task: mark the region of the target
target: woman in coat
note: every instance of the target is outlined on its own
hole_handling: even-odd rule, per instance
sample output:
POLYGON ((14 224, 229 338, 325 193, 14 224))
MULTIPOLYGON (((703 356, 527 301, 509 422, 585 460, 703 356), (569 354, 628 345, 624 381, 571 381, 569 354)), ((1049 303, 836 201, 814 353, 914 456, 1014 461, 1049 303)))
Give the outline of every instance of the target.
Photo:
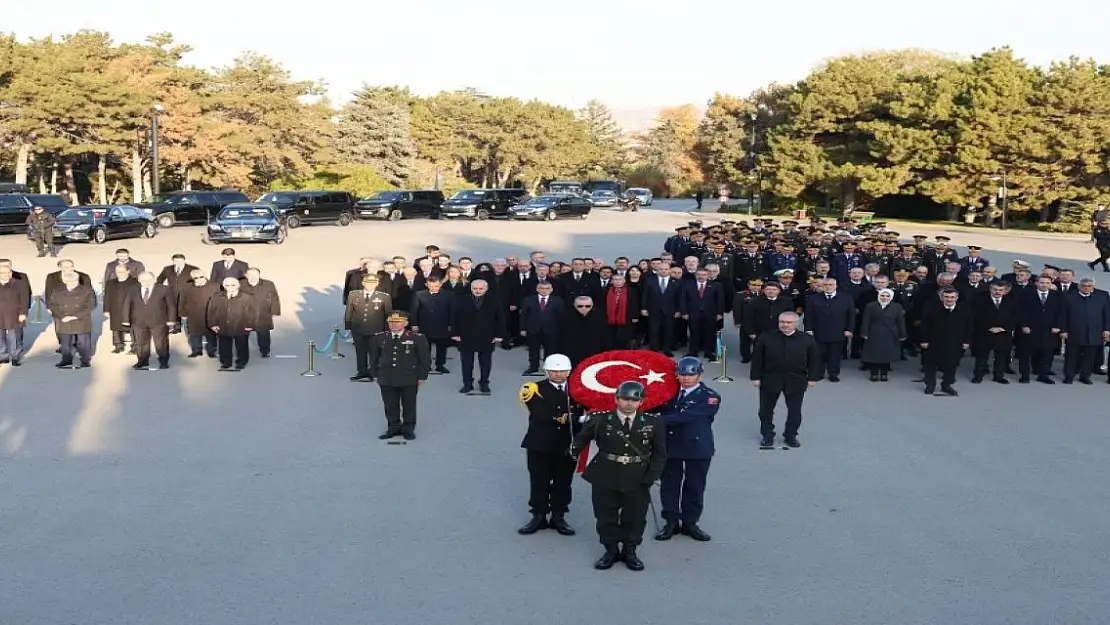
MULTIPOLYGON (((630 292, 630 301, 634 303, 637 311, 643 309, 643 273, 638 266, 631 266, 627 272, 626 282, 630 292)), ((638 349, 646 343, 647 325, 646 321, 641 319, 634 327, 632 345, 633 348, 638 349)))
POLYGON ((900 304, 893 302, 894 294, 891 289, 882 289, 878 291, 877 301, 869 303, 864 310, 860 336, 865 340, 862 350, 861 360, 870 366, 870 381, 887 381, 891 363, 901 358, 901 344, 907 337, 903 308, 900 304))

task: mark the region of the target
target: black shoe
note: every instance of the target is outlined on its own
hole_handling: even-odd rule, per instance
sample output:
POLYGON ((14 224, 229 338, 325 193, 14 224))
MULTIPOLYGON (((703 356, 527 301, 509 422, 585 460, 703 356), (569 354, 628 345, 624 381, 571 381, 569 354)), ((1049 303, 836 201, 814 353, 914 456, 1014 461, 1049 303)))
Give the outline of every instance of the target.
POLYGON ((667 520, 663 528, 655 535, 654 539, 658 541, 663 541, 670 540, 675 534, 679 532, 680 528, 678 521, 674 520, 667 520))
POLYGON ((479 390, 479 394, 482 395, 489 395, 491 394, 491 390, 489 386, 480 386, 479 390))
POLYGON ((949 396, 958 396, 958 392, 950 385, 942 385, 941 389, 942 393, 943 393, 949 396))
POLYGON ((924 390, 924 394, 929 395, 934 395, 936 390, 934 386, 926 386, 924 390))
POLYGON ((562 516, 557 516, 553 515, 548 523, 548 527, 555 530, 561 535, 566 536, 572 536, 576 534, 576 532, 565 520, 562 516))
POLYGON ((743 364, 745 364, 750 363, 751 359, 750 358, 744 359, 742 358, 740 362, 743 364))
POLYGON ((787 438, 784 438, 784 441, 787 446, 793 448, 799 448, 801 445, 796 437, 791 437, 787 438))
POLYGON ((760 440, 760 447, 765 448, 773 448, 774 444, 773 437, 762 437, 760 440))
POLYGON ((162 370, 170 368, 168 361, 161 361, 160 360, 158 369, 162 370))
POLYGON ((884 372, 880 374, 880 380, 881 382, 885 382, 889 381, 889 378, 888 373, 884 372))
MULTIPOLYGON (((194 358, 201 357, 202 353, 200 352, 196 352, 198 353, 191 353, 186 357, 189 358, 194 358)), ((113 350, 113 353, 118 353, 117 351, 113 350)))
POLYGON ((636 547, 632 546, 625 546, 623 551, 621 554, 621 558, 625 563, 626 567, 630 570, 635 571, 642 571, 644 568, 644 564, 639 558, 636 553, 636 547))
POLYGON ((870 382, 877 382, 879 379, 879 374, 876 372, 872 372, 869 377, 870 382))
POLYGON ((356 381, 369 380, 371 375, 367 374, 359 373, 349 378, 350 381, 356 381))
POLYGON ((1070 385, 1073 384, 1074 378, 1072 377, 1065 377, 1062 381, 1062 383, 1066 385, 1070 385))
POLYGON ((1028 376, 1021 376, 1018 381, 1019 384, 1029 384, 1030 382, 1030 377, 1028 376))
POLYGON ((1086 264, 1090 270, 1094 270, 1095 268, 1095 262, 1088 262, 1086 264))
POLYGON ((0 359, 0 365, 7 364, 11 363, 10 362, 10 359, 4 358, 6 359, 0 359))
POLYGON ((60 362, 55 365, 56 368, 70 368, 74 365, 73 364, 72 362, 60 362))
POLYGON ((700 542, 707 542, 711 540, 711 537, 705 532, 695 523, 686 523, 684 522, 681 527, 681 533, 700 542))
POLYGON ((378 436, 379 440, 387 440, 399 435, 401 433, 393 430, 387 430, 387 431, 378 436))
POLYGON ((14 367, 18 367, 22 365, 22 364, 21 360, 17 359, 13 360, 12 360, 10 364, 14 367))
POLYGON ((612 568, 613 564, 620 559, 620 553, 617 549, 617 545, 606 545, 606 553, 594 563, 594 568, 598 570, 607 570, 612 568))
POLYGON ((434 371, 438 374, 449 374, 450 372, 449 370, 444 367, 440 366, 441 367, 436 367, 434 371))
POLYGON ((219 369, 219 371, 232 371, 233 369, 229 366, 221 365, 219 369))
POLYGON ((532 519, 526 524, 517 530, 519 534, 526 535, 534 534, 540 530, 548 528, 548 524, 545 515, 533 514, 532 519))
POLYGON ((1085 385, 1089 385, 1093 384, 1092 380, 1089 378, 1084 378, 1080 377, 1078 381, 1083 384, 1085 385))
POLYGON ((114 354, 119 354, 123 352, 124 348, 121 346, 116 346, 112 349, 111 353, 114 354))
POLYGON ((834 383, 838 383, 840 380, 838 375, 834 375, 830 374, 828 378, 829 382, 834 383))
POLYGON ((234 366, 234 370, 239 371, 243 370, 244 369, 246 365, 244 364, 237 364, 234 366))
POLYGON ((145 363, 139 362, 141 363, 137 363, 131 367, 135 370, 145 370, 149 368, 149 363, 145 363))
POLYGON ((91 363, 87 362, 82 362, 75 368, 80 369, 87 368, 91 367, 91 363))
POLYGON ((1010 384, 1009 380, 1004 377, 997 377, 992 380, 996 383, 1001 384, 1010 384))
POLYGON ((980 384, 983 382, 983 378, 979 376, 975 376, 969 381, 973 384, 980 384))
POLYGON ((462 394, 471 394, 475 391, 474 390, 472 386, 464 385, 464 386, 460 388, 459 393, 462 394))
POLYGON ((265 352, 260 354, 261 358, 270 358, 270 354, 269 352, 265 352))
POLYGON ((1037 381, 1042 383, 1051 385, 1056 383, 1054 379, 1048 376, 1037 376, 1037 381))
POLYGON ((402 433, 402 437, 407 441, 411 441, 416 439, 416 437, 415 433, 410 431, 411 432, 404 432, 402 433))

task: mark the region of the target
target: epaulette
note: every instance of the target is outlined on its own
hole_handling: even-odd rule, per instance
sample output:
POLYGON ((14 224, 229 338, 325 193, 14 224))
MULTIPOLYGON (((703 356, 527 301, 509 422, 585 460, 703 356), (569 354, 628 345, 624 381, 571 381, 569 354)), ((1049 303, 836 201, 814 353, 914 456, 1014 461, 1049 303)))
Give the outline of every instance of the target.
POLYGON ((520 390, 520 400, 522 404, 528 403, 533 397, 538 396, 542 398, 542 395, 539 393, 538 384, 533 382, 529 382, 524 384, 523 384, 520 390))

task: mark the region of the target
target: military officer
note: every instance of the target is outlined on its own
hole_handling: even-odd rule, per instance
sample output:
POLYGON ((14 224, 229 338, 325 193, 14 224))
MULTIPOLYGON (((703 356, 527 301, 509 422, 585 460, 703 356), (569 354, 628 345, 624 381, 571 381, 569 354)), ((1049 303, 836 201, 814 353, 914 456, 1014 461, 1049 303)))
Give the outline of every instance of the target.
POLYGON ((547 379, 537 383, 530 382, 522 385, 520 398, 529 413, 528 429, 520 446, 526 450, 527 464, 530 480, 530 504, 532 519, 517 531, 522 535, 531 535, 542 529, 550 528, 565 536, 575 535, 575 531, 563 518, 569 509, 572 491, 571 486, 577 462, 565 453, 573 438, 573 430, 578 425, 571 415, 574 404, 570 397, 567 381, 572 369, 570 358, 562 354, 548 355, 543 364, 547 379))
POLYGON ((703 498, 708 470, 715 450, 712 428, 713 421, 720 407, 720 395, 702 383, 703 365, 696 357, 682 357, 676 365, 676 374, 680 387, 679 393, 662 407, 661 415, 667 428, 667 461, 661 477, 660 495, 665 526, 655 535, 656 540, 665 541, 680 533, 702 542, 709 541, 711 537, 698 526, 703 507, 703 498))
POLYGON ((902 270, 912 274, 921 264, 921 259, 917 252, 918 248, 914 245, 910 244, 902 245, 902 254, 894 258, 891 264, 892 270, 895 272, 902 270))
POLYGON ((734 297, 732 311, 734 324, 739 330, 739 341, 741 362, 746 363, 750 361, 753 343, 749 336, 748 328, 743 328, 748 309, 761 294, 764 280, 757 278, 751 278, 746 289, 737 293, 734 297))
POLYGON ((31 230, 32 237, 38 251, 38 257, 44 257, 49 253, 51 257, 56 256, 54 245, 54 227, 56 220, 53 215, 45 211, 42 206, 35 206, 31 214, 27 216, 26 223, 31 230))
MULTIPOLYGON (((416 403, 418 390, 427 378, 431 367, 430 349, 426 337, 407 329, 408 315, 396 310, 387 317, 389 329, 373 336, 370 342, 368 375, 371 380, 376 380, 380 389, 388 429, 378 438, 385 441, 400 434, 406 440, 414 440, 417 415, 416 403)), ((350 299, 356 299, 353 293, 350 299)))
POLYGON ((982 273, 985 268, 990 265, 989 260, 981 256, 981 246, 973 245, 967 245, 968 255, 960 260, 960 277, 967 279, 971 272, 978 272, 982 273))
POLYGON ((370 379, 369 362, 371 339, 386 328, 386 319, 393 310, 392 300, 389 294, 375 291, 380 278, 374 274, 365 274, 362 279, 362 290, 353 291, 348 295, 344 319, 345 329, 352 333, 356 354, 356 375, 350 378, 353 382, 370 379))
POLYGON ((597 445, 598 452, 585 470, 584 479, 592 484, 592 498, 597 532, 606 552, 593 566, 599 570, 609 569, 617 560, 623 560, 629 570, 641 571, 645 566, 636 553, 637 547, 641 544, 650 502, 650 487, 661 475, 666 464, 666 429, 660 415, 639 411, 645 396, 644 386, 635 380, 621 383, 616 392, 616 409, 591 413, 586 416, 584 425, 575 437, 570 452, 573 458, 592 441, 597 445))

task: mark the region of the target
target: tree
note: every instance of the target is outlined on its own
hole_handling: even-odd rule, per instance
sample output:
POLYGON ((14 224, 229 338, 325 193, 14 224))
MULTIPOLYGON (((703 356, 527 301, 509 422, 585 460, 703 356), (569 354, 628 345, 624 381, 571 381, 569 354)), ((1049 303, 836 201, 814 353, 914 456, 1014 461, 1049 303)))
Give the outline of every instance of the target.
POLYGON ((666 197, 685 194, 704 182, 704 176, 695 152, 698 143, 699 113, 692 104, 665 109, 660 112, 653 127, 641 135, 640 144, 637 149, 639 156, 639 168, 643 171, 657 172, 662 181, 661 188, 653 188, 653 192, 666 197))
POLYGON ((591 99, 583 108, 576 112, 576 118, 585 124, 588 140, 589 154, 584 166, 587 171, 596 172, 606 175, 616 175, 627 166, 627 149, 625 145, 623 132, 613 119, 610 109, 599 100, 591 99))
POLYGON ((374 168, 391 184, 402 185, 411 175, 413 158, 417 152, 413 136, 408 89, 393 87, 373 87, 366 85, 354 93, 354 99, 341 109, 336 147, 340 161, 368 165, 374 168))

